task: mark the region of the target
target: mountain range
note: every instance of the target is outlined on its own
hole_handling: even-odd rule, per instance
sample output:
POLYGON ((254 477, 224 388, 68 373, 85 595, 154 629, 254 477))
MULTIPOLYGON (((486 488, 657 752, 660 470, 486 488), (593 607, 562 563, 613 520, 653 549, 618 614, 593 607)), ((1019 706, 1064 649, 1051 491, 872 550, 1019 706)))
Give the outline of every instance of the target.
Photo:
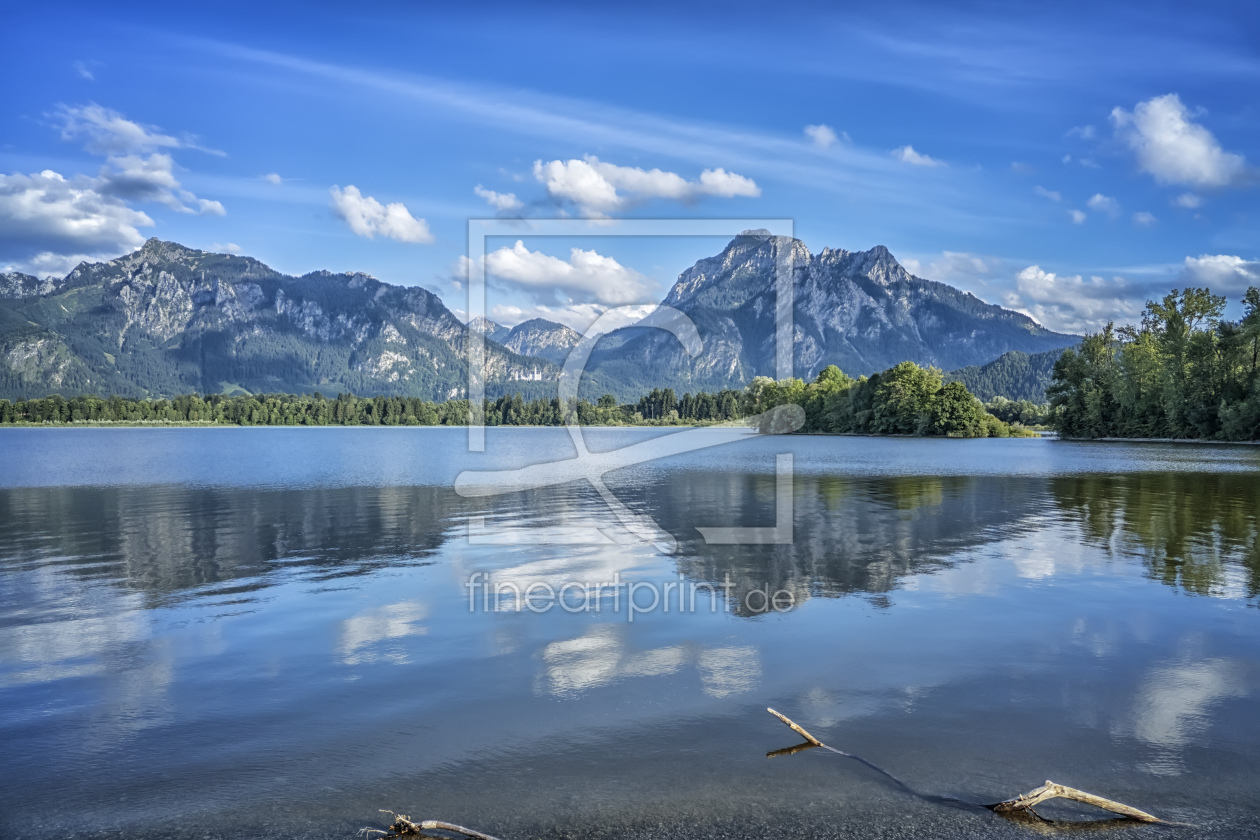
MULTIPOLYGON (((581 337, 571 328, 539 318, 508 328, 485 319, 465 325, 427 289, 389 285, 366 274, 319 271, 297 277, 279 273, 253 258, 211 253, 151 238, 140 250, 108 262, 82 263, 62 279, 0 273, 0 398, 82 393, 160 396, 188 393, 348 391, 363 395, 408 395, 437 400, 463 396, 467 381, 465 354, 470 329, 486 337, 486 393, 552 394, 564 358, 581 337)), ((873 373, 905 360, 951 369, 984 365, 1011 351, 1034 354, 1066 347, 1079 339, 1047 330, 1022 314, 988 304, 965 292, 909 274, 883 246, 860 252, 826 249, 814 256, 801 241, 752 231, 733 240, 721 253, 684 271, 664 301, 693 319, 705 346, 693 359, 673 337, 655 328, 629 327, 603 337, 592 354, 582 393, 612 393, 627 401, 654 387, 672 387, 678 392, 740 387, 754 376, 774 374, 775 267, 791 271, 794 289, 794 355, 797 375, 809 378, 830 363, 853 375, 873 373)))

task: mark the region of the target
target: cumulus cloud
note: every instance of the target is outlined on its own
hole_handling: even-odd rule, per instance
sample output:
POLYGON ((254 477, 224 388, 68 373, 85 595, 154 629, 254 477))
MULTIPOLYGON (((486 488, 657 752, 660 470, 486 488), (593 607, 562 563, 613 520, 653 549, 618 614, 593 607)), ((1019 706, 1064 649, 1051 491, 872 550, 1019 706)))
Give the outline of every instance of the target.
POLYGON ((1186 257, 1180 280, 1183 285, 1208 287, 1217 293, 1235 296, 1242 294, 1250 286, 1260 286, 1260 261, 1246 260, 1239 256, 1223 255, 1202 255, 1198 257, 1186 257))
POLYGON ((1062 198, 1061 192, 1050 190, 1040 186, 1035 186, 1033 192, 1054 202, 1060 202, 1062 198))
POLYGON ((1194 193, 1187 192, 1176 197, 1172 202, 1175 206, 1187 209, 1197 209, 1203 205, 1203 199, 1194 193))
POLYGON ((1079 209, 1073 209, 1068 211, 1068 214, 1074 224, 1083 224, 1087 218, 1087 214, 1079 209))
POLYGON ((425 219, 416 219, 400 201, 384 205, 371 196, 364 196, 356 186, 348 185, 344 190, 335 185, 330 190, 334 209, 356 235, 372 239, 379 235, 402 242, 427 244, 435 241, 425 219))
POLYGON ((225 243, 216 243, 218 242, 212 244, 212 250, 216 252, 235 255, 241 254, 242 250, 241 246, 231 242, 225 243))
POLYGON ((648 170, 611 164, 589 155, 582 159, 536 161, 533 168, 534 175, 553 199, 572 201, 586 216, 599 217, 626 209, 639 201, 660 198, 689 203, 704 197, 755 197, 760 195, 760 189, 752 179, 719 168, 703 171, 698 180, 690 181, 675 173, 656 169, 648 170))
POLYGON ((541 303, 568 295, 595 301, 606 306, 635 303, 654 296, 657 290, 650 280, 638 272, 592 250, 572 248, 568 260, 529 250, 519 239, 512 248, 504 247, 485 255, 485 267, 488 280, 511 285, 523 289, 541 303))
POLYGON ((1095 138, 1096 134, 1096 128, 1092 125, 1074 127, 1067 132, 1067 137, 1078 138, 1084 140, 1091 140, 1095 138))
POLYGON ((1169 93, 1137 104, 1132 112, 1119 107, 1113 109, 1111 116, 1117 136, 1135 152, 1140 170, 1152 175, 1158 182, 1208 188, 1226 187, 1240 183, 1248 171, 1243 155, 1225 151, 1207 128, 1193 121, 1192 116, 1177 94, 1169 93))
POLYGON ((182 187, 174 174, 174 161, 169 154, 156 152, 146 156, 137 154, 114 156, 107 159, 107 166, 102 168, 98 179, 101 191, 128 201, 141 202, 150 201, 162 204, 177 212, 216 215, 225 215, 225 210, 221 202, 199 198, 182 187))
POLYGON ((283 178, 277 173, 273 172, 262 176, 263 180, 270 184, 278 186, 283 183, 283 178))
POLYGON ((145 240, 137 228, 154 226, 153 220, 143 212, 131 208, 120 198, 102 191, 100 179, 81 177, 70 180, 51 169, 31 174, 0 175, 0 244, 6 257, 24 264, 62 265, 68 261, 73 265, 86 256, 113 255, 123 250, 139 247, 145 240))
POLYGON ((524 205, 514 193, 501 193, 483 188, 479 183, 474 189, 475 194, 486 201, 491 207, 498 211, 511 211, 521 209, 524 205))
POLYGON ((1005 296, 1004 304, 1033 318, 1048 328, 1063 332, 1078 333, 1097 330, 1112 320, 1134 320, 1144 307, 1144 295, 1120 276, 1108 280, 1096 275, 1086 279, 1080 275, 1062 276, 1033 265, 1019 272, 1016 278, 1016 289, 1005 296))
POLYGON ((53 116, 60 121, 62 139, 84 142, 84 148, 91 153, 106 156, 106 164, 99 172, 97 188, 104 194, 113 195, 128 201, 160 203, 177 212, 216 215, 225 215, 225 210, 221 202, 199 198, 183 188, 174 173, 175 161, 164 149, 187 148, 209 151, 188 140, 161 133, 156 127, 143 125, 128 119, 118 112, 93 103, 81 106, 60 106, 53 116))
POLYGON ((891 153, 895 158, 905 163, 918 166, 935 167, 945 166, 944 161, 939 160, 918 152, 910 145, 906 145, 893 150, 891 153))
POLYGON ((32 242, 42 249, 65 247, 94 252, 130 245, 138 247, 144 240, 136 228, 152 226, 154 222, 144 213, 131 208, 118 198, 100 192, 98 179, 82 178, 70 180, 51 169, 28 175, 0 176, 0 238, 32 242))
POLYGON ((831 127, 824 124, 810 125, 805 126, 804 131, 805 135, 810 139, 815 146, 821 149, 826 149, 835 144, 838 140, 837 134, 831 127))
POLYGON ((1134 224, 1140 227, 1148 227, 1154 225, 1158 220, 1152 213, 1145 211, 1134 212, 1132 219, 1134 224))
POLYGON ((1104 212, 1114 217, 1118 215, 1120 211, 1120 206, 1117 200, 1111 197, 1106 196, 1100 193, 1096 193, 1087 202, 1087 206, 1091 209, 1097 212, 1104 212))
POLYGON ((138 228, 154 226, 153 219, 131 205, 148 201, 182 213, 222 215, 226 212, 220 202, 197 197, 183 188, 175 174, 176 165, 168 149, 198 147, 189 140, 177 138, 125 118, 117 112, 92 103, 84 106, 61 106, 52 116, 58 121, 63 139, 82 142, 86 150, 107 159, 97 175, 68 177, 51 170, 28 174, 0 175, 0 258, 12 264, 48 271, 63 271, 83 260, 116 255, 144 243, 138 228))

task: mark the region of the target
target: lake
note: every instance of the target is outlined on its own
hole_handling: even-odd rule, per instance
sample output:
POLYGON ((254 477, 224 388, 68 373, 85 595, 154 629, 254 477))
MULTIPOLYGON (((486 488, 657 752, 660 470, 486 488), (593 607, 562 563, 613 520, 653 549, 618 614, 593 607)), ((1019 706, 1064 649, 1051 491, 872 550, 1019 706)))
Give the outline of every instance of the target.
MULTIPOLYGON (((574 457, 565 429, 489 428, 484 453, 468 453, 465 429, 49 429, 0 429, 0 835, 9 838, 346 838, 387 821, 378 809, 461 823, 509 840, 532 838, 1029 837, 1030 828, 971 805, 1008 799, 1049 779, 1122 801, 1185 825, 1115 829, 1127 836, 1260 836, 1260 450, 1251 447, 832 437, 754 437, 609 472, 606 487, 633 516, 656 523, 674 545, 630 541, 606 501, 586 482, 466 499, 452 489, 461 471, 514 468, 574 457), (790 544, 707 544, 696 528, 776 525, 776 455, 792 453, 790 544), (904 787, 852 760, 819 750, 766 758, 801 739, 767 714, 771 705, 824 740, 896 775, 904 787)), ((591 450, 608 452, 670 433, 645 429, 587 429, 591 450)), ((1069 806, 1044 806, 1042 814, 1074 819, 1102 815, 1069 806)))

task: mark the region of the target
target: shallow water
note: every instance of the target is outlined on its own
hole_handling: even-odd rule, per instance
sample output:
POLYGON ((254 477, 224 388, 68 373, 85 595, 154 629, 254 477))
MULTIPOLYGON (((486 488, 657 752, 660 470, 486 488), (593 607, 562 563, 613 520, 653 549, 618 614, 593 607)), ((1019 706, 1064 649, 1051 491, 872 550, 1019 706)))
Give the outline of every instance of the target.
MULTIPOLYGON (((543 463, 575 452, 564 429, 489 429, 485 454, 468 454, 463 429, 267 429, 5 429, 0 442, 0 837, 350 837, 357 827, 382 824, 378 808, 463 823, 514 840, 531 837, 974 836, 1027 836, 1029 829, 977 808, 944 805, 914 792, 991 803, 1053 779, 1142 807, 1192 828, 1126 828, 1125 835, 1260 837, 1260 452, 1248 447, 807 437, 750 439, 612 473, 608 486, 635 513, 650 516, 679 542, 673 555, 648 544, 562 544, 597 528, 618 539, 616 520, 592 488, 576 483, 485 499, 462 499, 451 488, 459 471, 543 463), (708 546, 696 527, 775 524, 775 453, 794 453, 792 545, 708 546), (800 740, 763 711, 768 705, 788 714, 828 743, 864 757, 906 781, 911 793, 855 762, 816 750, 767 760, 764 754, 800 740), (568 583, 593 609, 533 609, 507 592, 568 583), (597 601, 577 586, 615 578, 642 587, 636 613, 605 588, 597 601), (646 609, 649 588, 669 583, 668 608, 646 609), (501 589, 494 599, 466 585, 476 574, 501 589), (785 608, 765 612, 763 591, 785 608)), ((662 433, 658 430, 588 430, 592 450, 611 450, 662 433)))

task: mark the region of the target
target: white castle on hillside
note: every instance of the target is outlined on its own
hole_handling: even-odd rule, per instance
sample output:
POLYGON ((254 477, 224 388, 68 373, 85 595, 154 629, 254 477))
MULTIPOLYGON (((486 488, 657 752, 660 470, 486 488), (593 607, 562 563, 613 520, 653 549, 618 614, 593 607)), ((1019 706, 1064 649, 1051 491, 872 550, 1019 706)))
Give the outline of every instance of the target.
POLYGON ((522 372, 518 370, 513 370, 510 378, 515 381, 542 381, 542 375, 539 369, 535 367, 532 372, 522 372))

